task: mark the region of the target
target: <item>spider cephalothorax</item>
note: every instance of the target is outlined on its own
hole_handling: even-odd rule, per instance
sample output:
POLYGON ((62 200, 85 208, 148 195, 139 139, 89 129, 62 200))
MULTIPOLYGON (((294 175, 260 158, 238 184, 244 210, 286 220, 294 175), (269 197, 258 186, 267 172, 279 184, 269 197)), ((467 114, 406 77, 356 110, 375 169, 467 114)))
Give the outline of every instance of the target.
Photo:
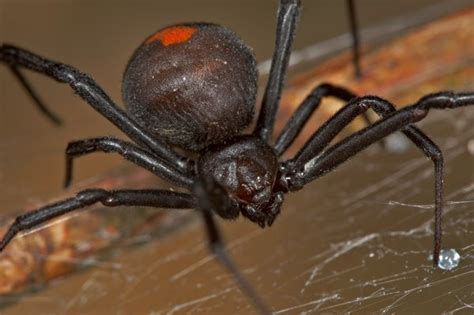
MULTIPOLYGON (((397 111, 390 102, 374 96, 358 97, 347 89, 326 83, 316 86, 291 117, 276 140, 272 140, 274 123, 291 50, 300 4, 299 0, 280 0, 274 56, 260 111, 254 131, 247 136, 241 133, 251 122, 255 108, 257 71, 252 51, 231 31, 215 24, 197 23, 179 24, 165 28, 149 36, 133 55, 125 71, 123 82, 123 95, 129 114, 114 103, 93 79, 70 66, 44 58, 21 48, 4 44, 0 46, 0 62, 5 63, 42 111, 54 121, 59 121, 44 105, 19 68, 27 68, 68 84, 91 106, 125 133, 133 141, 126 141, 110 137, 102 137, 70 142, 67 148, 66 186, 71 182, 72 162, 76 157, 98 151, 118 153, 126 159, 158 176, 187 190, 187 193, 156 189, 126 189, 120 190, 88 189, 79 192, 74 196, 32 211, 18 217, 0 241, 0 252, 20 232, 32 228, 61 215, 99 202, 109 207, 130 206, 197 209, 204 219, 211 251, 232 274, 241 288, 262 314, 269 314, 268 310, 226 254, 213 215, 216 214, 225 219, 234 219, 240 214, 263 227, 271 225, 279 213, 284 194, 302 188, 310 182, 331 171, 359 152, 390 134, 400 130, 434 163, 435 183, 435 233, 433 262, 437 264, 441 247, 441 221, 443 202, 443 158, 441 150, 420 130, 411 124, 423 119, 430 109, 455 108, 474 104, 474 93, 441 92, 425 96, 414 104, 397 111), (282 162, 281 157, 294 141, 322 100, 327 95, 348 103, 315 132, 291 159, 282 162), (338 133, 357 116, 362 115, 370 108, 380 116, 380 120, 335 144, 330 145, 338 133), (189 154, 184 155, 175 151, 172 146, 178 146, 189 154), (197 157, 196 162, 188 156, 197 157)), ((357 43, 353 11, 351 9, 354 43, 357 43)), ((358 66, 357 44, 354 55, 358 66)))
POLYGON ((281 192, 273 190, 277 178, 278 166, 278 159, 273 149, 259 138, 254 136, 239 136, 224 144, 209 147, 198 161, 198 173, 205 174, 211 174, 217 184, 223 187, 230 196, 241 203, 240 208, 243 215, 263 227, 272 224, 279 210, 279 205, 282 201, 282 198, 275 196, 281 192))

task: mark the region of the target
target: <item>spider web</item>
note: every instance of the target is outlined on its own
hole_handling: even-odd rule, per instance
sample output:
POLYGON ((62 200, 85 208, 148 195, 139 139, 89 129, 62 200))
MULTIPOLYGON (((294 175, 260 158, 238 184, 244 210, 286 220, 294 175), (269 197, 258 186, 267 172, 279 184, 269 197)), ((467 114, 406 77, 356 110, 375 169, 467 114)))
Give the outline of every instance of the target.
MULTIPOLYGON (((433 164, 415 148, 403 140, 396 139, 404 150, 397 152, 385 152, 377 146, 373 146, 336 170, 296 193, 287 195, 282 214, 271 228, 263 230, 243 219, 232 222, 219 221, 230 254, 261 297, 276 314, 366 313, 432 313, 461 314, 474 312, 474 113, 471 107, 464 110, 434 112, 420 125, 445 153, 445 202, 443 248, 455 248, 461 255, 460 266, 451 272, 434 269, 429 257, 432 251, 433 199, 433 164)), ((172 236, 131 249, 128 245, 117 249, 107 257, 92 258, 86 263, 92 267, 57 282, 2 311, 7 314, 250 314, 255 311, 238 289, 232 277, 208 253, 201 222, 195 221, 172 236)))
MULTIPOLYGON (((354 314, 377 313, 470 313, 474 307, 474 175, 473 168, 474 114, 468 109, 459 111, 435 113, 421 126, 435 139, 445 153, 446 177, 446 204, 444 216, 443 248, 455 248, 462 257, 459 267, 453 271, 434 270, 429 257, 432 251, 433 199, 432 163, 413 148, 403 153, 387 153, 375 146, 356 157, 331 174, 324 177, 301 191, 288 196, 282 214, 270 229, 262 230, 243 220, 229 223, 221 222, 228 248, 241 270, 276 314, 309 314, 350 312, 354 314)), ((50 314, 102 314, 106 313, 123 314, 139 313, 146 314, 246 314, 254 311, 237 288, 231 276, 208 254, 201 224, 196 222, 172 237, 132 250, 118 250, 113 258, 92 262, 93 267, 47 288, 29 299, 12 307, 8 313, 31 313, 40 305, 50 314)))

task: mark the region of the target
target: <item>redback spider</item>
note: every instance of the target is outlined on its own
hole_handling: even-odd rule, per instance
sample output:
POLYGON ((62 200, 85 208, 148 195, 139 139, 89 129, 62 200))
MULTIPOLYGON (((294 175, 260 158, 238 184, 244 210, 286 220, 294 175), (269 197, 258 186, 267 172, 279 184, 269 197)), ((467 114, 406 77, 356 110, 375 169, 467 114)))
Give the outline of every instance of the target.
MULTIPOLYGON (((116 153, 135 164, 170 182, 189 191, 185 193, 154 189, 138 190, 87 189, 79 192, 73 197, 50 204, 17 217, 0 242, 0 252, 20 232, 30 229, 61 215, 99 202, 107 206, 140 206, 177 209, 182 208, 197 209, 204 219, 210 250, 234 277, 241 289, 263 315, 270 312, 226 253, 214 220, 215 213, 223 219, 236 219, 240 214, 264 228, 272 225, 280 212, 284 194, 301 189, 310 182, 328 173, 359 152, 399 129, 434 163, 435 181, 435 227, 433 263, 438 264, 441 242, 441 220, 443 204, 443 156, 439 148, 419 129, 411 124, 424 119, 430 109, 455 108, 474 104, 474 93, 441 92, 424 96, 417 102, 397 111, 390 102, 375 96, 358 97, 348 89, 327 83, 316 86, 300 105, 276 139, 272 141, 274 124, 300 8, 300 0, 280 0, 279 5, 275 47, 270 74, 255 128, 250 134, 241 134, 254 118, 257 86, 256 62, 252 52, 233 32, 223 26, 207 23, 187 23, 168 26, 149 36, 134 53, 126 68, 123 79, 123 98, 128 111, 124 111, 116 105, 91 77, 66 64, 58 63, 12 45, 3 44, 0 48, 0 61, 5 63, 43 112, 54 121, 60 122, 44 105, 21 71, 21 67, 33 70, 70 86, 85 101, 127 135, 131 142, 107 136, 70 142, 66 150, 66 187, 71 183, 72 163, 75 158, 98 151, 116 153), (314 133, 296 154, 288 160, 282 161, 281 157, 293 142, 323 98, 328 96, 339 98, 348 103, 314 133), (369 108, 376 112, 380 119, 334 145, 329 144, 343 128, 359 115, 364 115, 369 108), (177 147, 198 157, 193 159, 174 150, 177 147)), ((358 67, 357 36, 353 36, 356 73, 361 74, 358 67)), ((357 34, 353 18, 353 34, 357 34)))

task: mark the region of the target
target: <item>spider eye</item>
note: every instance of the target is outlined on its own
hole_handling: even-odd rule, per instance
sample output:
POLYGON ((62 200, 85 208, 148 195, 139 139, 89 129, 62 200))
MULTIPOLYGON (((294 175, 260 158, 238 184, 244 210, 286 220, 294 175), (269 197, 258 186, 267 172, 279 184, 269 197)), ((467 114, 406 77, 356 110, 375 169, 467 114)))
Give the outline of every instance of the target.
POLYGON ((255 215, 257 212, 255 208, 250 205, 247 204, 245 207, 245 211, 250 215, 255 215))

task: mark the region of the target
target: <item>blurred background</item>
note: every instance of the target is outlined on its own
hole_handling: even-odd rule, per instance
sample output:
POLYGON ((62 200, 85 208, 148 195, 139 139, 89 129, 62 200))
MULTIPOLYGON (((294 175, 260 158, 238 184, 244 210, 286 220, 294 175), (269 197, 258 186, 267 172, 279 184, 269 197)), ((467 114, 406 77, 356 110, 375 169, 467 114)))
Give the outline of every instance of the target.
MULTIPOLYGON (((226 25, 235 31, 253 48, 259 62, 272 58, 277 1, 269 0, 256 1, 248 0, 214 0, 134 1, 0 0, 0 41, 15 44, 49 58, 73 65, 82 71, 90 74, 117 103, 121 104, 121 79, 126 63, 136 47, 150 34, 166 25, 184 21, 207 21, 226 25)), ((3 211, 21 207, 25 199, 50 197, 61 189, 64 159, 63 154, 67 141, 101 135, 119 135, 118 131, 72 93, 70 88, 33 73, 27 73, 48 105, 63 118, 65 125, 59 129, 53 126, 37 112, 30 100, 6 69, 2 68, 0 72, 1 113, 0 136, 0 182, 2 189, 0 200, 3 211)), ((303 8, 294 47, 300 49, 349 31, 345 1, 303 1, 303 8)), ((394 2, 390 1, 358 0, 357 5, 361 27, 367 27, 376 25, 398 16, 402 16, 444 1, 425 0, 394 2)), ((94 155, 80 159, 77 164, 76 179, 81 180, 115 167, 120 161, 119 157, 94 155)), ((453 0, 446 10, 457 8, 453 0)))
MULTIPOLYGON (((117 103, 121 104, 121 76, 128 59, 139 44, 150 34, 166 25, 187 21, 206 21, 222 24, 234 30, 253 48, 258 61, 263 62, 272 57, 277 1, 271 0, 116 1, 0 0, 0 41, 17 45, 54 60, 70 64, 91 75, 117 103)), ((0 69, 0 212, 15 213, 29 204, 51 198, 61 192, 64 173, 64 149, 70 140, 106 135, 115 135, 124 138, 114 127, 73 94, 70 88, 33 73, 26 73, 45 101, 64 121, 64 126, 60 128, 53 126, 41 116, 5 66, 0 69)), ((117 274, 107 267, 82 273, 70 282, 55 284, 42 295, 27 298, 5 310, 5 314, 129 314, 135 311, 140 314, 191 313, 221 314, 224 309, 234 314, 250 314, 254 311, 233 285, 230 276, 213 263, 207 277, 226 283, 215 296, 195 293, 202 287, 212 290, 212 286, 205 284, 206 274, 196 275, 172 288, 160 287, 159 283, 166 275, 156 280, 151 275, 165 270, 166 274, 173 274, 172 268, 186 269, 186 258, 191 267, 203 261, 195 257, 185 257, 177 262, 172 255, 157 254, 156 247, 146 249, 145 258, 132 257, 117 274), (197 301, 204 296, 219 303, 192 308, 186 306, 187 297, 181 296, 183 287, 191 296, 188 301, 197 301), (121 299, 121 307, 106 307, 116 299, 121 299), (141 279, 149 277, 152 283, 133 282, 133 277, 141 279), (157 261, 157 255, 170 259, 167 263, 157 261), (134 284, 130 286, 125 285, 128 275, 134 284), (97 286, 98 280, 113 283, 97 286), (147 270, 155 261, 157 266, 147 270), (169 266, 170 261, 179 266, 169 266)), ((258 245, 243 256, 244 273, 257 283, 256 288, 271 305, 278 304, 281 310, 293 304, 315 301, 327 299, 335 301, 341 298, 340 293, 321 294, 305 300, 301 283, 313 271, 310 263, 327 249, 328 244, 309 253, 306 247, 298 242, 298 228, 262 233, 253 227, 233 228, 226 224, 231 230, 226 238, 230 240, 237 235, 267 237, 267 243, 258 245), (291 274, 292 282, 276 276, 292 264, 291 252, 284 254, 272 274, 275 278, 274 287, 301 294, 297 296, 277 295, 264 290, 272 287, 272 278, 267 277, 264 285, 258 273, 273 265, 271 252, 276 255, 279 247, 268 247, 274 244, 288 243, 286 247, 298 249, 306 259, 300 269, 291 274)), ((305 0, 294 46, 298 50, 338 36, 349 31, 345 1, 305 0)), ((418 16, 420 22, 466 6, 470 1, 424 0, 400 1, 356 0, 360 28, 373 28, 398 17, 411 17, 422 9, 438 8, 418 16)), ((76 164, 75 181, 88 181, 124 164, 118 156, 97 154, 80 159, 76 164)), ((199 243, 189 242, 189 235, 160 245, 160 250, 191 247, 199 248, 199 256, 207 262, 205 246, 202 242, 200 228, 196 226, 199 243)), ((320 202, 303 195, 301 207, 310 207, 320 202)), ((354 290, 367 297, 374 293, 365 286, 361 285, 354 290)), ((318 313, 317 308, 299 308, 285 313, 296 314, 303 310, 318 313)), ((343 198, 334 192, 319 193, 318 198, 328 197, 343 198)), ((412 269, 407 268, 407 274, 397 270, 397 279, 408 278, 412 269)), ((466 285, 474 278, 471 269, 462 279, 466 285)), ((295 75, 299 69, 315 65, 315 61, 300 65, 290 75, 295 75)), ((414 249, 430 251, 429 237, 427 242, 414 249)), ((324 277, 336 277, 338 268, 325 272, 324 277)), ((432 195, 430 183, 425 187, 428 204, 432 195)), ((422 261, 426 264, 415 272, 423 272, 430 268, 430 261, 422 261)), ((322 184, 329 187, 339 185, 334 178, 322 184)), ((429 297, 423 297, 417 310, 422 310, 429 297)), ((416 288, 417 284, 405 282, 407 291, 416 288)), ((390 165, 392 171, 397 169, 398 157, 390 165)), ((350 263, 339 269, 350 274, 350 263)), ((379 279, 384 278, 382 271, 387 268, 380 267, 379 279)), ((389 295, 394 293, 380 288, 381 293, 389 295)), ((351 186, 346 182, 345 191, 350 192, 351 186)), ((380 221, 370 223, 375 230, 380 221)), ((405 253, 409 252, 411 246, 405 244, 405 253)), ((366 182, 357 184, 369 186, 369 176, 366 182)), ((430 165, 426 162, 426 172, 431 171, 430 165)), ((453 130, 448 126, 443 129, 448 133, 453 130)), ((291 215, 280 220, 292 220, 291 215)), ((312 232, 316 227, 301 231, 312 232)), ((379 249, 385 254, 391 250, 379 249)), ((325 287, 334 283, 324 282, 325 287)), ((425 212, 425 219, 431 217, 425 212)), ((249 225, 241 220, 239 224, 249 225)), ((423 277, 417 276, 415 282, 423 277)))

